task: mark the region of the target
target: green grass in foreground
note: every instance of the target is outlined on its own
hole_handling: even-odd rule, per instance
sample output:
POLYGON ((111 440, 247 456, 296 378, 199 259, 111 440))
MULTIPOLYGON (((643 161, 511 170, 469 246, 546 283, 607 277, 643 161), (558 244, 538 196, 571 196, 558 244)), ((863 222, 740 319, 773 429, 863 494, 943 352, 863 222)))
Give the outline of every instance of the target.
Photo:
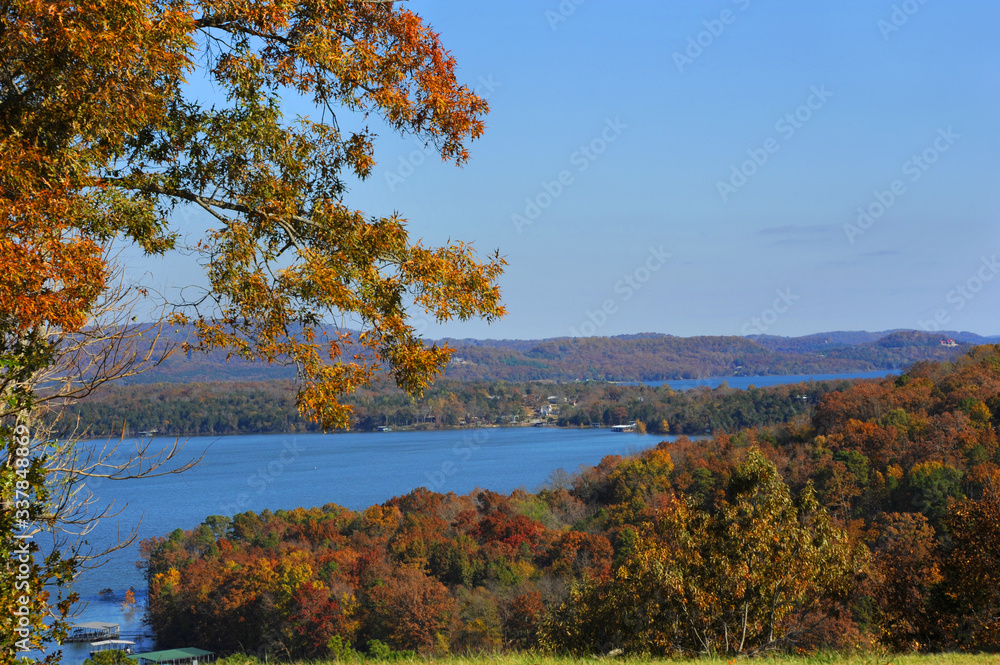
MULTIPOLYGON (((850 654, 823 653, 809 656, 763 656, 752 660, 761 665, 1000 665, 1000 654, 967 654, 955 653, 933 654, 850 654)), ((733 665, 750 660, 743 658, 695 658, 676 661, 661 658, 607 657, 596 657, 574 658, 522 653, 518 654, 488 655, 477 657, 449 657, 432 659, 435 665, 584 665, 591 663, 626 665, 651 665, 655 663, 671 663, 682 662, 694 665, 733 665)), ((246 656, 231 656, 217 661, 217 665, 249 665, 261 662, 246 656)), ((367 660, 352 661, 360 663, 426 663, 427 659, 417 658, 386 661, 367 660)), ((346 661, 299 661, 297 665, 343 665, 346 661)))

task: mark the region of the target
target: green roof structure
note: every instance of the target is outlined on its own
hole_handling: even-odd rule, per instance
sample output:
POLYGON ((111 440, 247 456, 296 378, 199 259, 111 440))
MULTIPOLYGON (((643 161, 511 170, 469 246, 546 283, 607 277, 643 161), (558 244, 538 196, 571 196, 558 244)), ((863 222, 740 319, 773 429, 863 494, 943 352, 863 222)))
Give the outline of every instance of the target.
POLYGON ((145 662, 158 663, 185 663, 211 660, 215 653, 197 648, 179 648, 166 650, 142 653, 126 656, 130 659, 135 660, 141 664, 145 662))

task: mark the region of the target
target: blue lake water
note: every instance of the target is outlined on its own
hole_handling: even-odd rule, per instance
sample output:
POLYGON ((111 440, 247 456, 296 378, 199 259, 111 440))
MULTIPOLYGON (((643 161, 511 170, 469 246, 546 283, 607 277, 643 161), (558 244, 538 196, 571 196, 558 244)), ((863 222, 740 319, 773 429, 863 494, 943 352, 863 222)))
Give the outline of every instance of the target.
POLYGON ((646 385, 653 386, 669 385, 673 390, 687 390, 700 387, 717 388, 725 382, 732 388, 746 389, 753 385, 758 388, 779 385, 812 381, 825 381, 845 379, 858 379, 881 378, 900 374, 900 370, 877 370, 875 371, 838 374, 814 374, 792 375, 714 377, 709 378, 642 382, 646 385))
MULTIPOLYGON (((573 473, 582 464, 596 464, 605 455, 622 453, 655 445, 663 436, 614 433, 608 429, 567 429, 520 427, 421 432, 352 433, 202 437, 187 439, 181 460, 205 455, 199 464, 184 473, 124 482, 106 482, 92 487, 96 495, 123 508, 117 520, 125 531, 138 523, 140 538, 166 535, 175 528, 193 529, 208 515, 233 515, 240 512, 320 506, 331 502, 357 511, 422 486, 434 491, 466 493, 478 487, 506 493, 520 487, 533 490, 545 482, 551 471, 561 467, 573 473)), ((125 581, 139 585, 142 581, 135 567, 135 547, 119 553, 98 571, 77 583, 79 593, 95 593, 105 587, 117 588, 125 581)), ((101 522, 90 542, 108 543, 116 534, 114 521, 101 522)), ((173 439, 154 439, 154 446, 173 444, 173 439)))

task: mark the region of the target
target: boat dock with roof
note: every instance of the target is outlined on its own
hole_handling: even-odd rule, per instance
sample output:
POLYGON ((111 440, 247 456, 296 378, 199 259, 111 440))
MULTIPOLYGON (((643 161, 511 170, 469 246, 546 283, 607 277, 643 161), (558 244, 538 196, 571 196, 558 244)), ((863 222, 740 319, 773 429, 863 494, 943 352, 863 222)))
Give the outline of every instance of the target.
POLYGON ((120 638, 120 628, 119 624, 104 622, 84 622, 75 624, 69 629, 67 637, 63 641, 68 643, 71 642, 91 642, 114 639, 120 638))
POLYGON ((127 656, 128 658, 136 661, 141 665, 146 665, 152 663, 174 665, 197 665, 214 661, 214 652, 188 647, 136 654, 127 656))

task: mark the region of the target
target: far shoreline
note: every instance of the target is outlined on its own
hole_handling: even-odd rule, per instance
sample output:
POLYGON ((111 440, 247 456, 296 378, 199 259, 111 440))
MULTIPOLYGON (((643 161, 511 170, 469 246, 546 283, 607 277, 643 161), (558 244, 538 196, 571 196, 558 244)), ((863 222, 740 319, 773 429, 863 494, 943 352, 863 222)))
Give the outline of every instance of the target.
MULTIPOLYGON (((142 433, 132 436, 123 436, 121 432, 93 434, 88 437, 92 440, 111 438, 145 439, 220 438, 233 436, 359 433, 372 434, 388 434, 402 432, 435 432, 489 429, 514 429, 535 427, 568 430, 601 429, 611 429, 612 425, 591 426, 567 424, 559 426, 557 418, 551 416, 543 420, 536 419, 525 422, 446 425, 390 425, 385 430, 366 428, 337 429, 332 431, 289 429, 247 432, 243 431, 209 434, 184 431, 170 434, 142 433)), ((696 379, 673 379, 665 381, 594 381, 611 385, 659 387, 667 386, 676 392, 705 389, 713 391, 724 387, 731 390, 767 389, 779 386, 842 380, 847 381, 877 380, 900 374, 906 370, 897 369, 833 374, 769 375, 712 377, 696 379), (672 388, 669 383, 692 383, 696 385, 672 388), (755 381, 763 380, 765 385, 757 385, 755 381), (731 385, 731 381, 744 385, 731 385)), ((706 437, 714 432, 683 432, 649 433, 670 436, 706 437)), ((632 431, 620 433, 641 433, 632 431)))

